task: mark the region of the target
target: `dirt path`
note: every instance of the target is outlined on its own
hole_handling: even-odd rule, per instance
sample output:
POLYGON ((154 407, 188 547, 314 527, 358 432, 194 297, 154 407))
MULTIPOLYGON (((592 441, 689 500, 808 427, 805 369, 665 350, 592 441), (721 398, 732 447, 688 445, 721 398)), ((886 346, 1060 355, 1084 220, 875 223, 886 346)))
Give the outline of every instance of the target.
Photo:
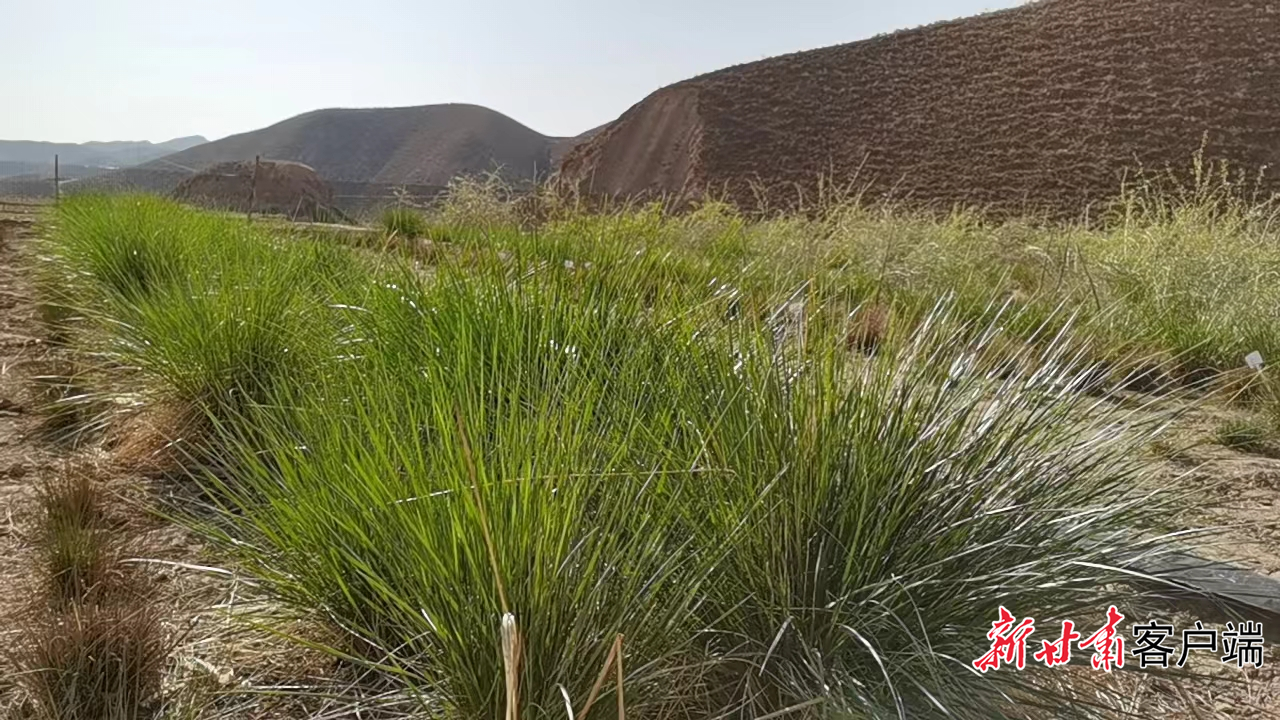
MULTIPOLYGON (((1223 561, 1280 580, 1280 459, 1228 449, 1215 443, 1216 430, 1244 415, 1237 410, 1213 405, 1194 407, 1168 438, 1175 446, 1196 445, 1188 450, 1174 450, 1164 459, 1168 478, 1181 478, 1179 485, 1188 492, 1186 503, 1175 524, 1181 527, 1214 528, 1213 535, 1189 541, 1202 557, 1223 561)), ((1199 676, 1171 680, 1140 674, 1120 684, 1121 695, 1113 699, 1111 706, 1139 717, 1159 717, 1198 720, 1280 718, 1280 648, 1269 642, 1265 648, 1265 667, 1243 671, 1207 657, 1192 665, 1199 676)), ((1184 628, 1197 618, 1192 613, 1179 621, 1184 628)))
MULTIPOLYGON (((20 249, 35 234, 35 225, 41 206, 32 203, 18 204, 0 200, 0 647, 12 647, 13 636, 17 631, 16 615, 26 606, 33 592, 33 558, 27 537, 32 531, 36 505, 35 490, 40 479, 55 471, 61 458, 54 449, 36 438, 40 418, 34 410, 40 403, 35 394, 36 378, 47 356, 47 347, 39 338, 35 305, 28 280, 20 270, 20 249)), ((4 710, 10 688, 6 686, 5 655, 0 652, 0 711, 4 710)))

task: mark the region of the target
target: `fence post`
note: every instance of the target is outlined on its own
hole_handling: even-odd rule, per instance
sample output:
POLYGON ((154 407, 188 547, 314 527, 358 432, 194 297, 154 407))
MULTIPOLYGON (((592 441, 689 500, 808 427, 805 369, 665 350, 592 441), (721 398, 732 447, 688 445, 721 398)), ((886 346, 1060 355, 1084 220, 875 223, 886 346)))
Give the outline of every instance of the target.
POLYGON ((55 153, 55 203, 60 202, 60 178, 59 155, 55 153))
POLYGON ((251 222, 256 203, 256 188, 260 166, 261 156, 256 154, 255 159, 255 163, 251 180, 251 189, 247 216, 247 220, 251 222))

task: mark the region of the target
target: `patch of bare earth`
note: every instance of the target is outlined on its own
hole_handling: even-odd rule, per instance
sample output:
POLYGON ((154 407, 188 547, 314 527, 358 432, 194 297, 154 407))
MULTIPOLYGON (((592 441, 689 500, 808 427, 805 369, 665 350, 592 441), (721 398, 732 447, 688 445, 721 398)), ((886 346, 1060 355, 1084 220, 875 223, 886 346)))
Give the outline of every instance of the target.
MULTIPOLYGON (((33 232, 38 207, 30 204, 13 204, 0 201, 0 647, 13 647, 20 631, 16 616, 34 594, 34 562, 28 537, 31 531, 36 501, 34 490, 39 478, 53 471, 58 459, 57 454, 31 439, 38 422, 32 392, 34 376, 46 350, 37 335, 29 289, 18 267, 16 247, 33 232)), ((0 655, 0 712, 12 703, 15 690, 6 652, 0 655)))
MULTIPOLYGON (((1173 527, 1209 529, 1203 537, 1186 540, 1200 557, 1227 563, 1280 580, 1280 460, 1233 450, 1214 443, 1216 431, 1239 414, 1216 404, 1192 406, 1161 449, 1167 476, 1187 492, 1181 516, 1170 520, 1173 527)), ((1244 668, 1221 662, 1217 653, 1192 652, 1187 665, 1195 674, 1172 677, 1144 671, 1120 674, 1099 695, 1099 703, 1129 717, 1159 717, 1186 720, 1280 718, 1280 656, 1276 647, 1268 641, 1262 669, 1244 668)), ((1193 626, 1198 617, 1193 611, 1158 620, 1172 623, 1179 631, 1193 626)), ((1224 624, 1206 622, 1206 627, 1223 631, 1224 624)), ((1180 639, 1176 636, 1165 643, 1179 648, 1180 639)), ((1132 648, 1133 638, 1126 638, 1127 650, 1132 648)))

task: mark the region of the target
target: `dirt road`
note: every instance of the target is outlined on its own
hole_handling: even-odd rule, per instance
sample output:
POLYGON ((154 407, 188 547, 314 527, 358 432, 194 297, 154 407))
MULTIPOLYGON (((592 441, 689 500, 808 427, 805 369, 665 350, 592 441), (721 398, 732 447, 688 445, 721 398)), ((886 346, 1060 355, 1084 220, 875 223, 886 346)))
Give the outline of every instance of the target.
MULTIPOLYGON (((36 311, 29 283, 21 269, 20 247, 35 234, 35 226, 41 206, 29 202, 15 203, 0 199, 0 646, 12 647, 12 635, 18 631, 15 616, 28 602, 33 592, 32 577, 33 560, 27 536, 32 531, 36 507, 35 492, 38 482, 56 468, 59 458, 55 449, 37 439, 39 417, 35 411, 39 403, 34 390, 47 349, 36 326, 36 311)), ((4 669, 5 654, 0 652, 0 712, 5 708, 5 700, 10 694, 4 678, 12 676, 4 669)))

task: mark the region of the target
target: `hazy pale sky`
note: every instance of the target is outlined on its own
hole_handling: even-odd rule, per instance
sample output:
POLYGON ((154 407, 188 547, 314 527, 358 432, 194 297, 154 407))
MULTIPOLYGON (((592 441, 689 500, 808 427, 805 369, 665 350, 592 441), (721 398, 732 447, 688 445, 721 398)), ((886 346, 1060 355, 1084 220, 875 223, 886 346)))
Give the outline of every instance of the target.
POLYGON ((0 139, 65 141, 166 139, 199 133, 211 139, 256 129, 306 111, 330 107, 378 107, 464 102, 486 105, 549 135, 573 135, 613 119, 651 92, 667 84, 733 64, 865 38, 879 33, 1021 4, 1021 0, 571 0, 178 0, 0 0, 0 139))

